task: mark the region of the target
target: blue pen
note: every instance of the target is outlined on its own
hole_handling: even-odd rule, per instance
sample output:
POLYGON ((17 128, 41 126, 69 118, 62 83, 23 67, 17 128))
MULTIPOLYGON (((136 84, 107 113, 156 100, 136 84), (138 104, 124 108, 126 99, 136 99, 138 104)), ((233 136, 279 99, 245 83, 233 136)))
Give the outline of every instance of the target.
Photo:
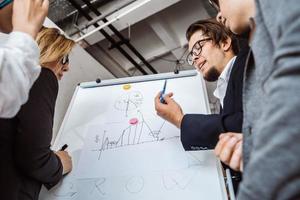
POLYGON ((167 78, 164 83, 163 89, 160 96, 160 102, 166 104, 166 103, 163 97, 165 93, 167 82, 167 78))

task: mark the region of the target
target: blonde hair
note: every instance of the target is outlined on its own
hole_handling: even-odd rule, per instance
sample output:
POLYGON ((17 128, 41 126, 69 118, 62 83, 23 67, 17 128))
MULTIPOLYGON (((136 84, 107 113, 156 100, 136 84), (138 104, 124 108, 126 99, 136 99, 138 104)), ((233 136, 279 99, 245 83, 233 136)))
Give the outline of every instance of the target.
POLYGON ((72 40, 67 38, 62 34, 61 34, 59 30, 55 28, 51 28, 43 27, 42 28, 38 34, 36 40, 40 49, 40 65, 43 66, 47 63, 61 59, 66 55, 70 53, 75 44, 76 43, 72 40))

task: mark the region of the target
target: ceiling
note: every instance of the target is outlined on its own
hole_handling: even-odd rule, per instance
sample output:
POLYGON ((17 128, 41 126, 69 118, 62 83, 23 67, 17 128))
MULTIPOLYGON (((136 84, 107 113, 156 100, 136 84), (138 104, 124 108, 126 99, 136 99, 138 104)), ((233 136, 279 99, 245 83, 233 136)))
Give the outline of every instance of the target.
POLYGON ((185 38, 185 32, 188 26, 193 22, 197 20, 207 18, 215 14, 208 4, 206 0, 100 0, 50 0, 49 18, 61 28, 68 35, 75 40, 98 28, 104 27, 80 41, 79 44, 85 48, 85 50, 116 77, 122 77, 174 71, 178 69, 181 70, 193 68, 185 63, 185 58, 187 51, 187 42, 185 38))

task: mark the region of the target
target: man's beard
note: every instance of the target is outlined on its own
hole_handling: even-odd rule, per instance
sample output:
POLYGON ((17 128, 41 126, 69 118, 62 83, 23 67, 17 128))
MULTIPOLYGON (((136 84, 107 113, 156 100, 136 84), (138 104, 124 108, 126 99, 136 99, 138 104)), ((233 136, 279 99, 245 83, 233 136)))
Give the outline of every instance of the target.
POLYGON ((204 79, 209 82, 213 82, 217 80, 218 80, 218 79, 220 75, 220 74, 217 69, 213 66, 208 70, 209 71, 205 74, 203 74, 204 79))

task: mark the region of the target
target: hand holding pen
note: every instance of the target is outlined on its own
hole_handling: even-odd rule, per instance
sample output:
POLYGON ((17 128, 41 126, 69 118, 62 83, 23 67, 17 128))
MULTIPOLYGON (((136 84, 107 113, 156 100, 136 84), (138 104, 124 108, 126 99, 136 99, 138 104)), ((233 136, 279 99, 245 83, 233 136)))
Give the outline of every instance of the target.
POLYGON ((68 173, 72 170, 72 159, 68 152, 64 150, 69 146, 66 144, 62 146, 59 151, 55 152, 56 154, 59 158, 62 164, 63 170, 63 175, 67 174, 68 173))
POLYGON ((182 119, 183 119, 183 112, 179 104, 172 98, 173 94, 174 93, 171 93, 165 94, 166 87, 167 81, 165 80, 164 86, 162 92, 158 93, 158 94, 155 98, 155 109, 158 115, 164 119, 175 125, 176 127, 180 128, 182 119))

